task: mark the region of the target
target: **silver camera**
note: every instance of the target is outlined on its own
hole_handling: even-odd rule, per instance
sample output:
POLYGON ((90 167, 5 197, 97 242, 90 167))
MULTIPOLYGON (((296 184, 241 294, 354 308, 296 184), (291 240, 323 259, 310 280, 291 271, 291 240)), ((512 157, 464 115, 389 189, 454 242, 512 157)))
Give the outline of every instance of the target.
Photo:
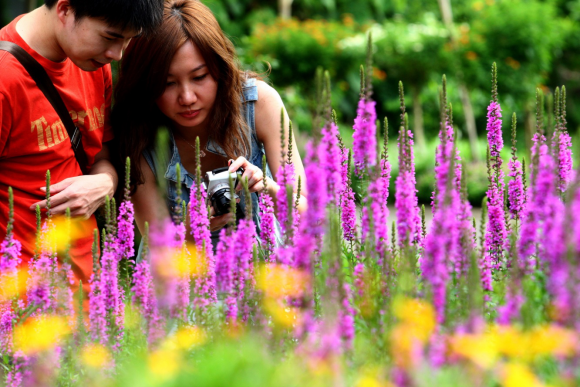
POLYGON ((229 180, 230 176, 234 182, 234 187, 238 184, 244 171, 241 167, 236 172, 228 173, 228 167, 222 167, 206 173, 204 180, 205 185, 207 188, 207 194, 214 209, 214 215, 217 216, 225 214, 230 212, 230 205, 232 200, 235 200, 236 204, 236 217, 239 219, 244 217, 244 212, 240 202, 240 198, 235 192, 231 192, 229 180))

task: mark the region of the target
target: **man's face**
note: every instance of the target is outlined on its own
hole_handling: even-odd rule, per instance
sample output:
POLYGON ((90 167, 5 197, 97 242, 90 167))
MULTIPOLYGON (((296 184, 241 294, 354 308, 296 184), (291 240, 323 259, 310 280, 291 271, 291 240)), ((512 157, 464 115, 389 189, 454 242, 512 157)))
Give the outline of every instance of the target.
POLYGON ((101 19, 89 17, 84 17, 78 20, 75 17, 74 13, 70 8, 61 20, 63 20, 63 28, 61 32, 59 41, 60 45, 67 57, 80 68, 86 71, 94 71, 114 60, 120 60, 123 52, 132 38, 138 34, 138 31, 111 26, 101 19))

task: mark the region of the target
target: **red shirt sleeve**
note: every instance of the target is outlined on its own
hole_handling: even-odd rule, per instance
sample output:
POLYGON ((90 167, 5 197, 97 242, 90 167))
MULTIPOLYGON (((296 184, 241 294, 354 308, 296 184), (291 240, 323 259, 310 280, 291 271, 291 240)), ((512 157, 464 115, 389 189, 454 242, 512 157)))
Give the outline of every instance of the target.
POLYGON ((9 99, 4 93, 0 92, 0 158, 2 155, 9 135, 12 122, 11 110, 10 106, 9 99))
POLYGON ((102 142, 105 143, 112 140, 114 136, 112 128, 110 124, 111 103, 112 97, 112 87, 113 89, 112 80, 112 76, 111 67, 112 66, 108 65, 103 68, 104 75, 105 89, 105 123, 102 142))

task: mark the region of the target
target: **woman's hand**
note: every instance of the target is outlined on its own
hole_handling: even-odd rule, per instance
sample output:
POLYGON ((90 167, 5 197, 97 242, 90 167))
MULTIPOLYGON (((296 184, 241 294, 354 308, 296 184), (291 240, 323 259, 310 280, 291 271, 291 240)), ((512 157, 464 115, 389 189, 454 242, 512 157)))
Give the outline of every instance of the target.
POLYGON ((229 213, 228 213, 218 216, 214 216, 215 212, 213 206, 211 206, 210 209, 210 231, 215 231, 219 230, 225 226, 230 222, 233 221, 234 215, 235 214, 229 213))
MULTIPOLYGON (((236 171, 240 168, 244 168, 244 172, 241 178, 242 181, 247 178, 248 184, 249 192, 258 192, 263 190, 264 186, 263 182, 264 176, 262 170, 258 167, 252 164, 247 160, 243 157, 240 157, 234 161, 232 160, 228 161, 230 174, 231 173, 236 171)), ((235 189, 238 191, 242 189, 242 185, 240 181, 235 189)))

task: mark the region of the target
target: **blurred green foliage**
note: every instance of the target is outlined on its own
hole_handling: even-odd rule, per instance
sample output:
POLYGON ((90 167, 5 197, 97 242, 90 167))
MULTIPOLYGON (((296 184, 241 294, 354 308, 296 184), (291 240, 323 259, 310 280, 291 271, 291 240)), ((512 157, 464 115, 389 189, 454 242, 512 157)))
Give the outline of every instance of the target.
MULTIPOLYGON (((374 38, 374 91, 378 106, 378 115, 395 119, 398 113, 397 82, 402 79, 409 93, 419 93, 425 115, 425 133, 432 139, 438 131, 438 86, 442 74, 446 73, 450 83, 450 96, 459 130, 464 128, 464 113, 454 83, 460 69, 470 93, 479 135, 484 134, 490 83, 490 66, 493 61, 498 63, 500 102, 506 114, 517 113, 523 130, 525 121, 530 126, 533 121, 535 88, 540 87, 547 93, 558 85, 567 84, 569 100, 569 126, 575 131, 580 123, 580 114, 572 108, 577 104, 574 91, 580 90, 580 73, 576 70, 579 64, 580 6, 576 1, 505 0, 450 1, 455 23, 451 32, 444 25, 437 2, 418 0, 385 2, 374 0, 365 0, 354 3, 340 0, 295 0, 292 4, 293 20, 276 19, 276 4, 267 5, 243 0, 238 6, 246 10, 238 19, 228 0, 211 0, 208 4, 218 14, 222 14, 223 27, 237 42, 244 65, 262 72, 272 67, 269 79, 281 93, 292 117, 301 130, 310 131, 314 106, 313 82, 315 70, 319 66, 329 70, 334 80, 333 103, 342 122, 350 123, 355 115, 359 77, 358 68, 364 62, 367 31, 372 31, 374 38)), ((413 110, 409 112, 413 122, 413 110)))

